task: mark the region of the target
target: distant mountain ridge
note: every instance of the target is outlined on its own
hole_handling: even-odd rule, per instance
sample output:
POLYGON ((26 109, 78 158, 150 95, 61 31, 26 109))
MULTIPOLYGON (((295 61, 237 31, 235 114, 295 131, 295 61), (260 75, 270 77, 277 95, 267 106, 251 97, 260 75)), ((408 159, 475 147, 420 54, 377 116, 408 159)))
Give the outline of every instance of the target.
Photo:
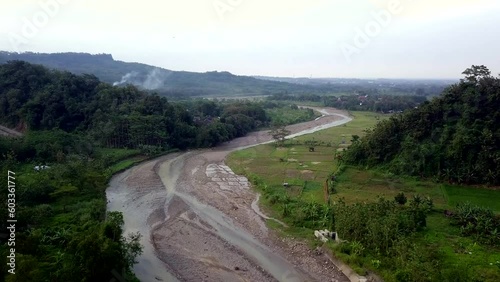
POLYGON ((451 80, 422 80, 400 79, 353 79, 331 78, 297 78, 254 76, 238 76, 225 71, 221 72, 216 71, 201 73, 182 71, 175 71, 140 63, 132 63, 115 60, 111 54, 65 53, 55 53, 51 54, 27 52, 19 53, 0 51, 0 64, 15 60, 25 61, 34 64, 38 64, 50 68, 67 71, 77 74, 92 74, 104 82, 116 85, 132 84, 142 89, 154 91, 161 95, 182 98, 189 96, 215 96, 219 97, 228 96, 232 97, 280 94, 332 94, 339 93, 344 95, 355 94, 415 95, 424 96, 437 96, 448 86, 456 82, 451 80))
POLYGON ((39 64, 51 68, 68 71, 77 74, 93 74, 102 81, 112 84, 119 85, 132 84, 144 89, 153 90, 161 94, 174 94, 194 96, 205 95, 235 96, 242 95, 264 95, 276 93, 301 93, 313 91, 318 91, 314 87, 298 85, 289 83, 257 79, 253 77, 234 75, 228 72, 212 72, 200 73, 181 71, 175 71, 139 63, 130 63, 116 60, 109 54, 67 53, 57 53, 51 54, 27 52, 23 53, 16 53, 0 51, 0 63, 15 60, 26 61, 33 64, 39 64))
POLYGON ((35 64, 40 64, 50 68, 52 68, 69 71, 76 74, 91 73, 95 75, 103 81, 110 83, 120 80, 122 76, 129 72, 136 70, 142 67, 144 71, 151 67, 146 65, 135 63, 127 63, 119 61, 115 61, 111 54, 98 54, 94 55, 86 53, 55 53, 51 54, 27 52, 25 53, 15 53, 0 51, 0 63, 4 63, 11 60, 20 60, 35 64), (95 67, 99 65, 99 69, 95 67))

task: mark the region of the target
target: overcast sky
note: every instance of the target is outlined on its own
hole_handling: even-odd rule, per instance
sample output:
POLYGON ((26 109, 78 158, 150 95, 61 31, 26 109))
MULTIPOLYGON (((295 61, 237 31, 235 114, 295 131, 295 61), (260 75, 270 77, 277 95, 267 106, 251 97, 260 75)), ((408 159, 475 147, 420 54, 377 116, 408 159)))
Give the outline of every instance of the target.
POLYGON ((217 70, 243 75, 256 75, 304 77, 415 78, 459 78, 463 70, 473 64, 485 64, 496 76, 500 71, 500 1, 495 0, 285 0, 71 0, 1 0, 0 13, 0 50, 14 51, 111 53, 117 60, 145 63, 171 69, 203 72, 217 70))

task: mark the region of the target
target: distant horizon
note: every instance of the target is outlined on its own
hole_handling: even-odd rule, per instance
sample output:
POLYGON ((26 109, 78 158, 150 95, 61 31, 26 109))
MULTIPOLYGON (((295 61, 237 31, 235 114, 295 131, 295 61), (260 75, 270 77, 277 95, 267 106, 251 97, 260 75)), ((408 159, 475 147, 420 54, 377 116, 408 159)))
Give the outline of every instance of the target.
POLYGON ((250 75, 253 77, 264 77, 281 78, 302 79, 350 79, 371 80, 441 80, 458 80, 462 79, 461 77, 453 78, 416 78, 394 77, 302 77, 304 76, 296 77, 285 77, 279 76, 257 75, 250 75))
POLYGON ((143 64, 172 71, 181 72, 207 73, 210 72, 228 72, 234 75, 239 76, 258 77, 262 77, 290 79, 349 79, 372 80, 382 80, 386 79, 397 80, 425 80, 448 81, 446 80, 454 81, 458 81, 463 77, 451 78, 446 78, 424 77, 420 78, 396 77, 316 77, 298 76, 294 77, 290 76, 268 75, 256 74, 241 74, 233 72, 229 70, 209 70, 203 71, 181 70, 176 70, 168 67, 153 65, 137 61, 127 61, 121 60, 116 58, 114 54, 108 53, 99 52, 95 53, 84 52, 68 51, 58 51, 49 53, 43 52, 31 51, 29 50, 20 52, 0 50, 0 52, 15 53, 20 54, 27 53, 50 54, 88 54, 93 56, 100 55, 110 55, 115 61, 119 61, 127 63, 134 63, 143 64))
POLYGON ((362 0, 358 1, 330 0, 295 1, 275 0, 271 1, 259 0, 246 1, 220 0, 149 0, 145 2, 125 0, 119 2, 91 0, 43 0, 39 1, 11 1, 0 10, 0 50, 52 53, 62 50, 89 53, 107 53, 122 61, 139 62, 164 68, 202 72, 209 70, 224 70, 236 74, 249 76, 302 77, 338 77, 372 79, 378 78, 399 79, 459 79, 463 71, 473 65, 486 65, 496 77, 500 72, 500 39, 495 28, 500 25, 500 1, 492 0, 362 0))

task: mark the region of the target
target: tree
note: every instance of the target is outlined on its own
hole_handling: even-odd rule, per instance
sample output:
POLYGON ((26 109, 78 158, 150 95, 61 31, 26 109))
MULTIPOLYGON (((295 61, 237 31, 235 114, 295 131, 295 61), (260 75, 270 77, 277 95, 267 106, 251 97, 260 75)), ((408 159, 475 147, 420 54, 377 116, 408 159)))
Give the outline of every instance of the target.
POLYGON ((491 73, 489 69, 485 66, 483 65, 477 66, 472 64, 471 68, 466 69, 462 74, 466 75, 465 76, 465 81, 468 82, 476 84, 479 80, 484 79, 482 78, 490 77, 491 73))
POLYGON ((269 131, 269 134, 271 134, 273 138, 276 142, 277 146, 283 146, 286 136, 288 136, 291 132, 285 128, 287 127, 283 125, 275 125, 271 131, 269 131))

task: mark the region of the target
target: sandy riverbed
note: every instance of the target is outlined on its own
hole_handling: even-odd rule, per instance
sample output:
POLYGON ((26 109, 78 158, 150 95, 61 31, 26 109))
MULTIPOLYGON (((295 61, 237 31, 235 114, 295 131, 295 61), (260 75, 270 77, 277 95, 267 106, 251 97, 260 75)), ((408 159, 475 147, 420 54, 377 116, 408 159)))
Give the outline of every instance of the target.
MULTIPOLYGON (((252 207, 257 195, 251 188, 246 178, 236 175, 224 163, 226 156, 232 151, 240 148, 271 141, 272 139, 266 131, 250 134, 209 150, 200 150, 170 155, 141 164, 114 177, 107 191, 108 210, 117 210, 123 212, 126 232, 140 232, 143 236, 144 253, 138 258, 139 263, 133 268, 140 281, 349 281, 322 253, 312 250, 303 242, 290 238, 279 238, 267 228, 261 214, 256 213, 252 207)), ((312 132, 318 129, 342 124, 350 120, 345 112, 328 109, 321 111, 325 116, 317 120, 287 127, 293 133, 312 132)))

